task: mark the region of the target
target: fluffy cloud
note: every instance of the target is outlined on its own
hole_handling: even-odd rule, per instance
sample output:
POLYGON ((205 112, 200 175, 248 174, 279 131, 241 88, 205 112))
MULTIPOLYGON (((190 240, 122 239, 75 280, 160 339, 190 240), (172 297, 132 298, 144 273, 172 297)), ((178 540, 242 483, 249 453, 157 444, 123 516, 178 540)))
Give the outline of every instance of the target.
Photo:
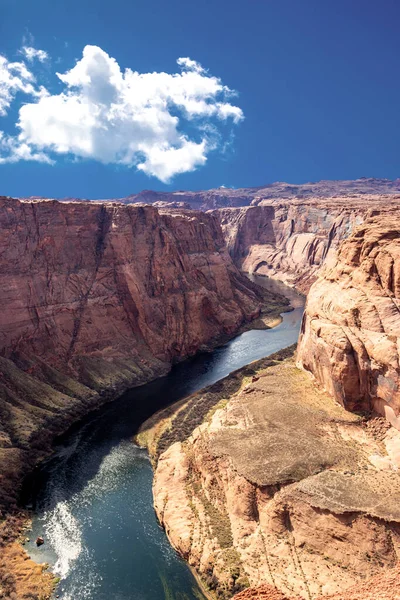
POLYGON ((36 79, 23 62, 9 62, 5 57, 0 55, 0 116, 6 115, 9 107, 16 94, 20 92, 34 96, 38 94, 36 87, 36 79))
POLYGON ((0 131, 0 164, 5 163, 14 163, 22 160, 27 161, 36 161, 50 164, 54 164, 54 161, 45 153, 41 151, 36 151, 26 143, 22 142, 13 136, 8 136, 0 131))
POLYGON ((49 59, 49 56, 47 52, 43 50, 34 48, 35 47, 29 46, 23 46, 20 52, 20 53, 24 55, 29 62, 33 62, 36 58, 39 62, 44 62, 49 59))
POLYGON ((139 170, 166 182, 178 174, 194 170, 205 163, 210 152, 224 145, 222 130, 227 137, 232 133, 226 130, 226 124, 237 124, 244 118, 241 109, 229 102, 234 93, 216 77, 212 76, 197 62, 188 58, 178 58, 180 72, 172 74, 162 72, 140 73, 127 69, 122 71, 116 60, 97 46, 85 46, 82 57, 70 71, 56 74, 65 87, 61 93, 52 95, 34 87, 34 77, 25 66, 24 77, 19 73, 25 89, 6 87, 5 110, 17 89, 36 95, 36 100, 20 107, 18 124, 19 134, 15 141, 6 140, 10 149, 3 161, 27 160, 19 148, 30 149, 29 160, 49 160, 57 154, 73 155, 80 158, 91 158, 102 162, 134 166, 139 170))

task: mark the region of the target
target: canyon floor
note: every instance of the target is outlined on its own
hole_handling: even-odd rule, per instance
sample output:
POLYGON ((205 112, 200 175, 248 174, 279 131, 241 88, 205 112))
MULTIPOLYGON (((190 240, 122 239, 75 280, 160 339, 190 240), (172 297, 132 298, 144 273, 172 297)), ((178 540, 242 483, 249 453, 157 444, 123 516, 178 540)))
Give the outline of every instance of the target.
MULTIPOLYGON (((3 440, 0 421, 0 498, 6 503, 9 499, 10 507, 0 505, 0 599, 5 600, 18 600, 22 599, 49 600, 57 580, 49 569, 47 564, 36 564, 24 549, 25 541, 29 536, 29 513, 19 508, 17 503, 18 495, 23 478, 30 473, 36 464, 51 454, 53 440, 67 429, 70 424, 76 422, 101 404, 121 395, 124 388, 113 385, 101 395, 43 363, 38 364, 44 370, 32 369, 32 362, 15 364, 5 358, 0 358, 1 374, 13 388, 15 396, 19 394, 17 407, 13 418, 14 432, 18 432, 19 438, 8 436, 3 430, 3 440), (19 439, 30 441, 29 457, 24 444, 19 443, 19 439), (36 427, 32 428, 29 418, 34 415, 36 427), (23 392, 29 402, 24 401, 23 392), (60 411, 64 402, 64 412, 60 411)), ((261 297, 265 298, 258 317, 251 322, 244 322, 235 333, 239 334, 250 329, 270 329, 281 322, 280 314, 288 310, 288 302, 284 297, 260 290, 261 297)), ((139 375, 136 386, 166 374, 170 366, 162 363, 160 369, 152 369, 150 359, 147 365, 142 361, 136 367, 139 375)), ((232 338, 233 332, 218 335, 201 349, 210 351, 232 338)))
POLYGON ((157 514, 172 544, 200 575, 205 585, 219 598, 229 598, 243 588, 269 584, 268 591, 244 592, 239 598, 280 598, 270 591, 275 588, 286 595, 311 600, 321 595, 341 598, 344 590, 363 585, 366 579, 384 573, 398 581, 398 572, 394 570, 400 555, 400 511, 398 505, 400 490, 400 434, 379 417, 349 413, 313 383, 309 376, 294 365, 293 348, 252 364, 168 410, 159 413, 143 426, 138 440, 149 447, 155 464, 154 497, 157 514))

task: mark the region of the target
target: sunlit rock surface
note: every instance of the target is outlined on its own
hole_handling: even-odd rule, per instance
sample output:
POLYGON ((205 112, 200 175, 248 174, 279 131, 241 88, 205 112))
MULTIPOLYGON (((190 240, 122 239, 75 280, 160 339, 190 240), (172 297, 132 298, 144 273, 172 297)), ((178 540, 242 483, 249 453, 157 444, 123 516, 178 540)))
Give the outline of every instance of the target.
POLYGON ((396 428, 400 429, 399 353, 400 321, 400 213, 394 211, 367 219, 340 248, 338 257, 332 266, 326 268, 310 291, 299 341, 298 362, 303 368, 311 372, 319 383, 339 402, 350 410, 368 411, 374 409, 387 418, 396 428))
POLYGON ((327 393, 317 388, 307 374, 297 369, 287 351, 246 367, 212 388, 217 404, 205 414, 202 425, 190 429, 190 423, 198 413, 202 397, 209 398, 208 390, 197 393, 178 408, 175 415, 165 420, 162 413, 155 427, 157 442, 149 444, 156 461, 154 485, 155 508, 172 544, 198 572, 209 587, 216 590, 219 598, 230 598, 241 589, 267 584, 287 595, 308 599, 342 592, 384 571, 391 572, 396 566, 400 549, 400 514, 398 502, 400 496, 399 457, 400 433, 388 427, 384 419, 376 419, 367 423, 335 402, 327 393))
POLYGON ((293 199, 260 200, 257 206, 221 209, 216 212, 220 219, 228 249, 236 265, 245 271, 278 279, 306 293, 315 280, 320 269, 326 263, 335 260, 337 251, 341 244, 357 226, 361 225, 367 217, 376 212, 385 211, 390 207, 400 209, 400 198, 395 196, 374 196, 367 195, 359 197, 347 196, 334 198, 324 197, 305 200, 293 199))

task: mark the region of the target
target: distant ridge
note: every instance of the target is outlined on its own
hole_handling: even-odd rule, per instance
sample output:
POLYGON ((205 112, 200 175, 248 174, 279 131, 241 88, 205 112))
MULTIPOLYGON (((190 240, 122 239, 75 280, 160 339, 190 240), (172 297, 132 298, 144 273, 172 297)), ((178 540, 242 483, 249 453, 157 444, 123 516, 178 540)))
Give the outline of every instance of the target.
MULTIPOLYGON (((190 208, 201 210, 208 210, 217 208, 255 205, 264 200, 321 198, 350 197, 365 195, 400 195, 400 178, 394 180, 363 177, 355 180, 325 180, 300 184, 293 184, 282 182, 277 182, 263 186, 233 189, 224 187, 200 191, 187 191, 181 190, 170 192, 147 190, 121 198, 102 199, 97 201, 113 201, 125 204, 151 204, 162 207, 190 208)), ((23 200, 30 200, 45 199, 44 197, 32 196, 23 200)), ((62 201, 74 201, 74 198, 63 198, 62 201)))

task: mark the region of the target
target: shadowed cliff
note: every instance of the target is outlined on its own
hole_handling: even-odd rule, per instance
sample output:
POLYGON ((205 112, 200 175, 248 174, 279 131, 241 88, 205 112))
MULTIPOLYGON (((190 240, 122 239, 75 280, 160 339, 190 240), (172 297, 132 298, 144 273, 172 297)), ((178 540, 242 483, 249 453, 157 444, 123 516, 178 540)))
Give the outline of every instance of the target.
POLYGON ((3 197, 0 201, 0 270, 2 281, 0 295, 2 310, 0 316, 0 504, 14 503, 19 479, 26 468, 48 451, 51 440, 71 423, 105 400, 166 373, 171 364, 234 334, 240 326, 259 315, 262 303, 269 300, 276 305, 276 298, 271 294, 262 297, 256 287, 238 272, 227 253, 219 224, 215 216, 189 211, 159 211, 155 208, 98 203, 62 203, 54 201, 19 201, 3 197))

